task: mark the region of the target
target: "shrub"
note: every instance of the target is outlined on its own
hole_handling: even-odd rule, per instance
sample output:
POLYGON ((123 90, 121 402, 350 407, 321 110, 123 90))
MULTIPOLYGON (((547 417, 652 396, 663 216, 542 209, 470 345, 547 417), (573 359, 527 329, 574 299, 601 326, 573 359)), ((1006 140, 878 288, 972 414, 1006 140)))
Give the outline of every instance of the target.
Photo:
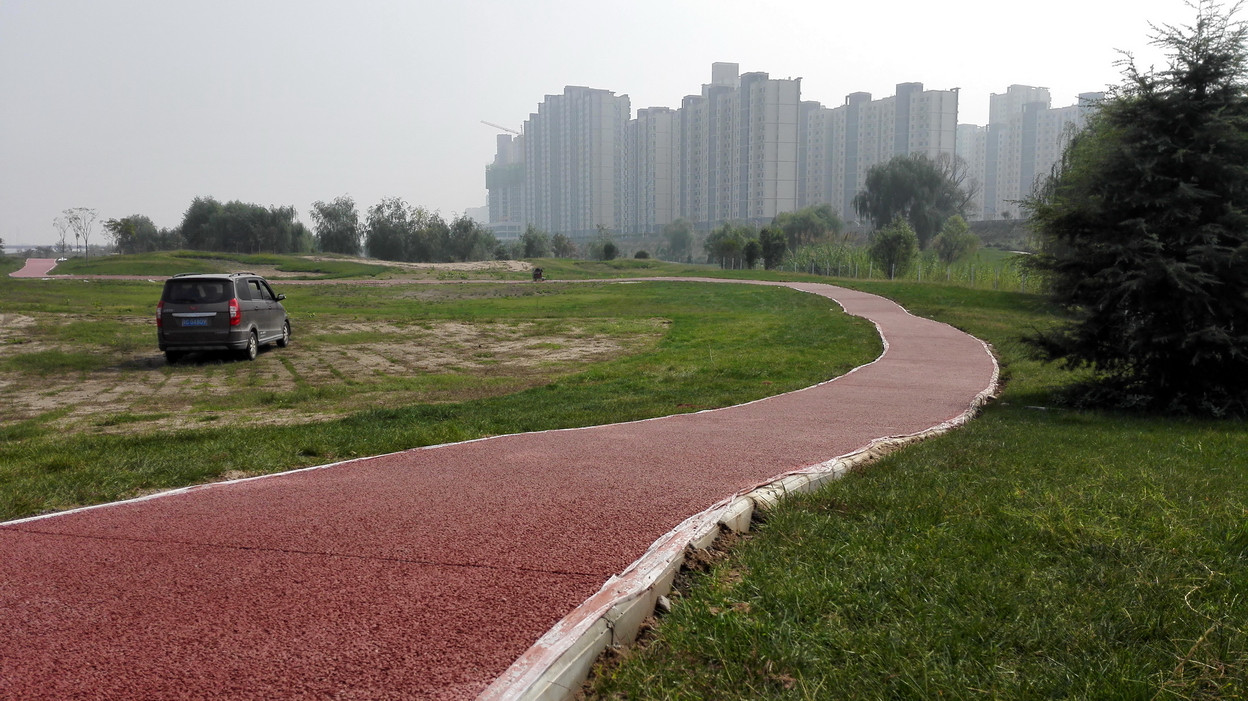
POLYGON ((870 240, 870 254, 873 260, 892 278, 906 274, 919 249, 918 237, 907 221, 898 217, 888 226, 872 233, 870 240))

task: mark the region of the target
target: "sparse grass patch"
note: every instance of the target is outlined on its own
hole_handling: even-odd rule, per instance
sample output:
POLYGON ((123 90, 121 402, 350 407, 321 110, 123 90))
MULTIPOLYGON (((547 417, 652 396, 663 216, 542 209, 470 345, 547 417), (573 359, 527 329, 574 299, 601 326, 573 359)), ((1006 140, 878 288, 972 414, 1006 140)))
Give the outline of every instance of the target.
POLYGON ((140 413, 123 412, 116 414, 112 414, 104 417, 95 422, 97 426, 105 427, 122 425, 130 423, 138 423, 156 421, 171 416, 167 413, 148 413, 144 414, 140 413))
POLYGON ((108 366, 112 359, 102 354, 89 352, 69 352, 58 350, 41 350, 32 352, 11 355, 0 360, 0 371, 12 372, 42 376, 54 375, 75 372, 90 372, 108 366))

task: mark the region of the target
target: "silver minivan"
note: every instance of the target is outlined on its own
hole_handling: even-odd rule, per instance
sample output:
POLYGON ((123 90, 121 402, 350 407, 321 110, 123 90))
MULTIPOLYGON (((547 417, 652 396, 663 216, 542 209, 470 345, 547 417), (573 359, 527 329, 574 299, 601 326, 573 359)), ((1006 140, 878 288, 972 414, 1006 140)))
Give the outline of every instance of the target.
POLYGON ((254 360, 261 345, 274 343, 280 347, 288 346, 291 336, 290 321, 281 302, 286 296, 274 293, 266 279, 253 273, 207 274, 186 273, 176 275, 165 282, 156 315, 159 347, 164 353, 168 362, 173 363, 189 352, 226 350, 236 352, 244 359, 254 360))

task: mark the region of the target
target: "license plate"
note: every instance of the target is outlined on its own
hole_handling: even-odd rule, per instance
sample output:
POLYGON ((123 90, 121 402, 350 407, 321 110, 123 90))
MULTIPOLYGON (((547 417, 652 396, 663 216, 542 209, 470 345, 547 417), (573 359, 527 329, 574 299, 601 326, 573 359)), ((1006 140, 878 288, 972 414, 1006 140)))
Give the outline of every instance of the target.
POLYGON ((208 326, 208 318, 190 318, 188 319, 182 319, 182 327, 208 326))

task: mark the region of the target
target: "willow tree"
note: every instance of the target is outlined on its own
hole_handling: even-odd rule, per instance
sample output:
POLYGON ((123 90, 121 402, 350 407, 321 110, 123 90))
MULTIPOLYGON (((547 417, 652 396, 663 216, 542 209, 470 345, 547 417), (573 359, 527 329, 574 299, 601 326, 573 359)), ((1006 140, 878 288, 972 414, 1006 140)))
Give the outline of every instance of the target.
POLYGON ((946 161, 938 161, 921 154, 896 156, 886 162, 871 167, 866 174, 863 190, 856 195, 852 203, 855 210, 860 216, 871 221, 877 229, 888 227, 898 218, 904 218, 916 234, 920 247, 925 248, 951 216, 964 214, 971 197, 959 186, 954 170, 949 168, 946 161))

